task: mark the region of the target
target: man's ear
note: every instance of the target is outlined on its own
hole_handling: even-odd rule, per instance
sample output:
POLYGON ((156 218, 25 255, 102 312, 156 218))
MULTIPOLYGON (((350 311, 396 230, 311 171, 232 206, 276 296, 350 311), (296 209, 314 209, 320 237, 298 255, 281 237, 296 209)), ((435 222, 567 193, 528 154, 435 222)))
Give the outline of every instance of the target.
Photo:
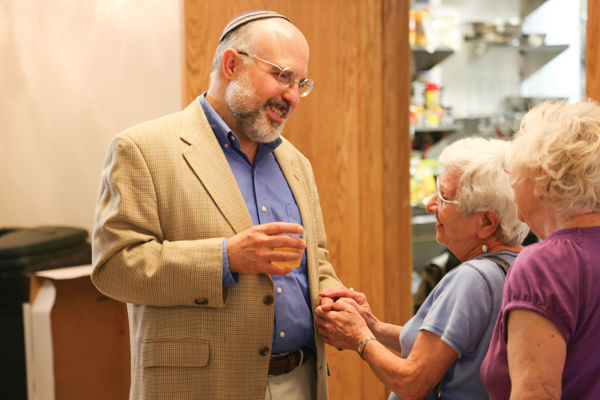
POLYGON ((222 57, 221 66, 221 71, 223 75, 227 80, 231 81, 235 76, 236 69, 239 64, 237 61, 238 55, 237 51, 231 48, 225 50, 222 57))
POLYGON ((485 239, 491 235, 496 231, 500 221, 500 217, 496 212, 491 210, 486 210, 488 211, 481 212, 479 221, 480 223, 480 238, 485 239))

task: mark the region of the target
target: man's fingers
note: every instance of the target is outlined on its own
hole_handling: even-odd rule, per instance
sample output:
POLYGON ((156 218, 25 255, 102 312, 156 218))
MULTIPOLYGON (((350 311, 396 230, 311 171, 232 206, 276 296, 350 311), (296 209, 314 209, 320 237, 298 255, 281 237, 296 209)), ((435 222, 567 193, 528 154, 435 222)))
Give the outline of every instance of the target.
POLYGON ((255 245, 262 247, 267 247, 272 249, 291 248, 299 250, 302 250, 306 248, 306 243, 300 236, 304 229, 302 225, 286 222, 275 222, 256 226, 250 229, 250 237, 253 237, 255 245))
POLYGON ((304 228, 300 225, 295 223, 287 222, 274 222, 266 224, 255 226, 263 232, 268 235, 278 235, 283 233, 287 233, 300 234, 303 232, 304 228))
POLYGON ((285 275, 290 273, 295 269, 292 267, 288 267, 280 266, 272 264, 269 263, 270 267, 267 267, 265 271, 262 272, 272 275, 285 275))
POLYGON ((268 240, 268 246, 274 249, 288 248, 299 250, 304 250, 306 247, 306 243, 302 239, 284 234, 278 235, 270 236, 268 240))
POLYGON ((334 303, 333 299, 326 297, 322 297, 321 300, 320 307, 325 311, 331 310, 332 304, 334 303))
POLYGON ((273 250, 265 253, 265 258, 271 261, 292 261, 301 259, 303 254, 303 249, 298 249, 291 247, 283 248, 279 247, 275 247, 273 250))

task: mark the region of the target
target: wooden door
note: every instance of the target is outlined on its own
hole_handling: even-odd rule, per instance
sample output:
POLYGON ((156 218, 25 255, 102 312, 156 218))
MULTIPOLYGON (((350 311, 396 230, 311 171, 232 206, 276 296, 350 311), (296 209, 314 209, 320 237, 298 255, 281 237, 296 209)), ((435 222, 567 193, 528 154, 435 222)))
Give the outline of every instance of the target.
MULTIPOLYGON (((389 322, 404 323, 411 315, 412 303, 410 286, 412 266, 409 190, 409 163, 410 143, 408 115, 410 91, 408 29, 408 0, 305 0, 301 1, 269 0, 194 1, 184 0, 184 39, 183 104, 187 104, 207 89, 211 63, 221 31, 230 19, 241 12, 254 9, 271 9, 286 15, 305 35, 310 46, 309 75, 315 80, 315 88, 309 97, 303 99, 285 127, 284 135, 311 160, 315 173, 328 236, 328 246, 334 267, 346 286, 365 292, 376 315, 389 322)), ((356 353, 328 348, 330 399, 337 400, 385 398, 387 391, 356 353)))

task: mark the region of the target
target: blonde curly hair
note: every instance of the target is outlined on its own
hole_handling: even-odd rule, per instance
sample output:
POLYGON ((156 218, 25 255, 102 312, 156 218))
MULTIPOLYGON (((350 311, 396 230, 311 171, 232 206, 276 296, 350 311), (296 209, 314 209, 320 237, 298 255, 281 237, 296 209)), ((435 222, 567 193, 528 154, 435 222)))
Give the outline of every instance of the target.
POLYGON ((561 217, 570 217, 600 210, 600 106, 592 100, 573 104, 566 104, 562 102, 547 102, 534 107, 523 117, 519 131, 515 136, 507 155, 506 166, 510 173, 512 182, 523 181, 533 175, 535 183, 548 188, 541 200, 561 217))

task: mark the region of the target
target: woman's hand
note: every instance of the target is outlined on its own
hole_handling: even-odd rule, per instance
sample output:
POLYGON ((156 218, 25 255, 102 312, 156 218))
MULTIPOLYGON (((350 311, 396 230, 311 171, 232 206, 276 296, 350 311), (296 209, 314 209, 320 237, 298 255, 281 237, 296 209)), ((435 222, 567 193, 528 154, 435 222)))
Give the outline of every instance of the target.
MULTIPOLYGON (((325 290, 319 293, 322 298, 330 298, 334 299, 343 298, 357 310, 360 315, 365 321, 368 327, 371 331, 375 332, 380 321, 375 317, 364 293, 342 287, 338 287, 325 290)), ((324 309, 328 311, 328 308, 324 309)))
POLYGON ((356 350, 359 343, 366 337, 373 336, 366 323, 357 310, 355 300, 345 298, 341 298, 326 307, 322 306, 318 306, 315 310, 315 321, 318 332, 322 335, 325 342, 333 346, 340 348, 356 350))

